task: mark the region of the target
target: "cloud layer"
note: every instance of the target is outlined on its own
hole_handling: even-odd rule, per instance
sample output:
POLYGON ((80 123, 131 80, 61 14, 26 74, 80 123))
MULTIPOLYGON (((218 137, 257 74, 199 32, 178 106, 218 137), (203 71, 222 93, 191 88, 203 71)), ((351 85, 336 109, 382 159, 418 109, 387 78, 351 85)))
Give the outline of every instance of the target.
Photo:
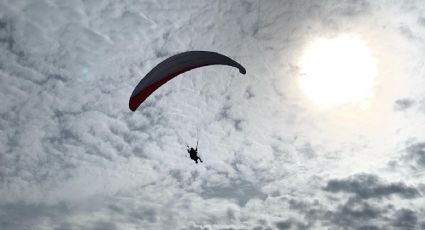
POLYGON ((424 105, 425 8, 420 0, 399 2, 354 0, 298 1, 131 1, 56 1, 46 0, 11 1, 3 0, 0 6, 0 229, 304 229, 425 229, 423 200, 425 156, 424 135, 419 128, 425 124, 424 105), (370 110, 366 111, 353 107, 341 108, 325 111, 317 109, 298 89, 298 60, 306 44, 319 37, 332 37, 341 34, 353 34, 362 38, 370 46, 379 62, 380 72, 370 110), (170 82, 149 98, 140 110, 131 113, 127 103, 134 86, 153 66, 168 56, 185 50, 212 50, 228 55, 247 67, 247 77, 240 77, 236 70, 222 66, 194 70, 170 82), (185 143, 194 144, 198 138, 200 143, 200 154, 205 163, 196 165, 185 154, 185 143))

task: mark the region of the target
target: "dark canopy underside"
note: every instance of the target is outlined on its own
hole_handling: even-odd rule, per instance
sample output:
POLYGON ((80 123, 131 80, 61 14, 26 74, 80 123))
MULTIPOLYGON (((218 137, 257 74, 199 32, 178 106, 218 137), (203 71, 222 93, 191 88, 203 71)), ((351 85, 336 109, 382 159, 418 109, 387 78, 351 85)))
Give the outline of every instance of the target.
POLYGON ((129 105, 130 110, 135 111, 140 105, 143 102, 157 89, 168 81, 182 73, 200 67, 212 65, 226 65, 235 67, 239 69, 240 73, 245 74, 246 72, 244 67, 235 61, 228 57, 218 53, 206 51, 190 51, 182 53, 170 57, 160 63, 151 70, 138 84, 134 90, 130 98, 129 105))

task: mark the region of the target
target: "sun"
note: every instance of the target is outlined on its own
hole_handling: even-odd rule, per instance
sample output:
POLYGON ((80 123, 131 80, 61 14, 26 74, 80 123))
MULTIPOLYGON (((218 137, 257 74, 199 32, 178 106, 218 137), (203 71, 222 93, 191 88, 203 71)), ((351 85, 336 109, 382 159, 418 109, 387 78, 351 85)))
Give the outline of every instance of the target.
POLYGON ((376 61, 366 43, 361 39, 354 36, 346 35, 342 35, 334 38, 320 38, 307 45, 300 59, 299 64, 301 76, 299 83, 300 87, 304 94, 317 104, 320 107, 328 108, 353 103, 358 104, 363 106, 367 104, 367 100, 371 95, 375 79, 378 73, 376 61))

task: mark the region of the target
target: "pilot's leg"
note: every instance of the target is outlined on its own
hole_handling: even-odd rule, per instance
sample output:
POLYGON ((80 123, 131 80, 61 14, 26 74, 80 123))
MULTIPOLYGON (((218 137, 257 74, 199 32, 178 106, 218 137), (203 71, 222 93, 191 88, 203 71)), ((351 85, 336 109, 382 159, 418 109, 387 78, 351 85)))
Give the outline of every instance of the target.
POLYGON ((201 158, 199 156, 198 158, 202 164, 202 162, 203 162, 201 158))

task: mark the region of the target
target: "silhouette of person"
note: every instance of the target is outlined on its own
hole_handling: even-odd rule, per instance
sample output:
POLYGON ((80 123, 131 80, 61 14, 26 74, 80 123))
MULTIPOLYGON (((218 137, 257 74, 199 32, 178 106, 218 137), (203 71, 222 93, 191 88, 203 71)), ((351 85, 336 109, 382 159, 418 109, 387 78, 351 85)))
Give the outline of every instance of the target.
POLYGON ((187 150, 190 155, 190 158, 196 162, 197 165, 198 163, 198 159, 201 163, 203 162, 199 156, 197 156, 198 152, 197 151, 197 146, 195 150, 193 147, 190 147, 189 149, 189 146, 187 150))

